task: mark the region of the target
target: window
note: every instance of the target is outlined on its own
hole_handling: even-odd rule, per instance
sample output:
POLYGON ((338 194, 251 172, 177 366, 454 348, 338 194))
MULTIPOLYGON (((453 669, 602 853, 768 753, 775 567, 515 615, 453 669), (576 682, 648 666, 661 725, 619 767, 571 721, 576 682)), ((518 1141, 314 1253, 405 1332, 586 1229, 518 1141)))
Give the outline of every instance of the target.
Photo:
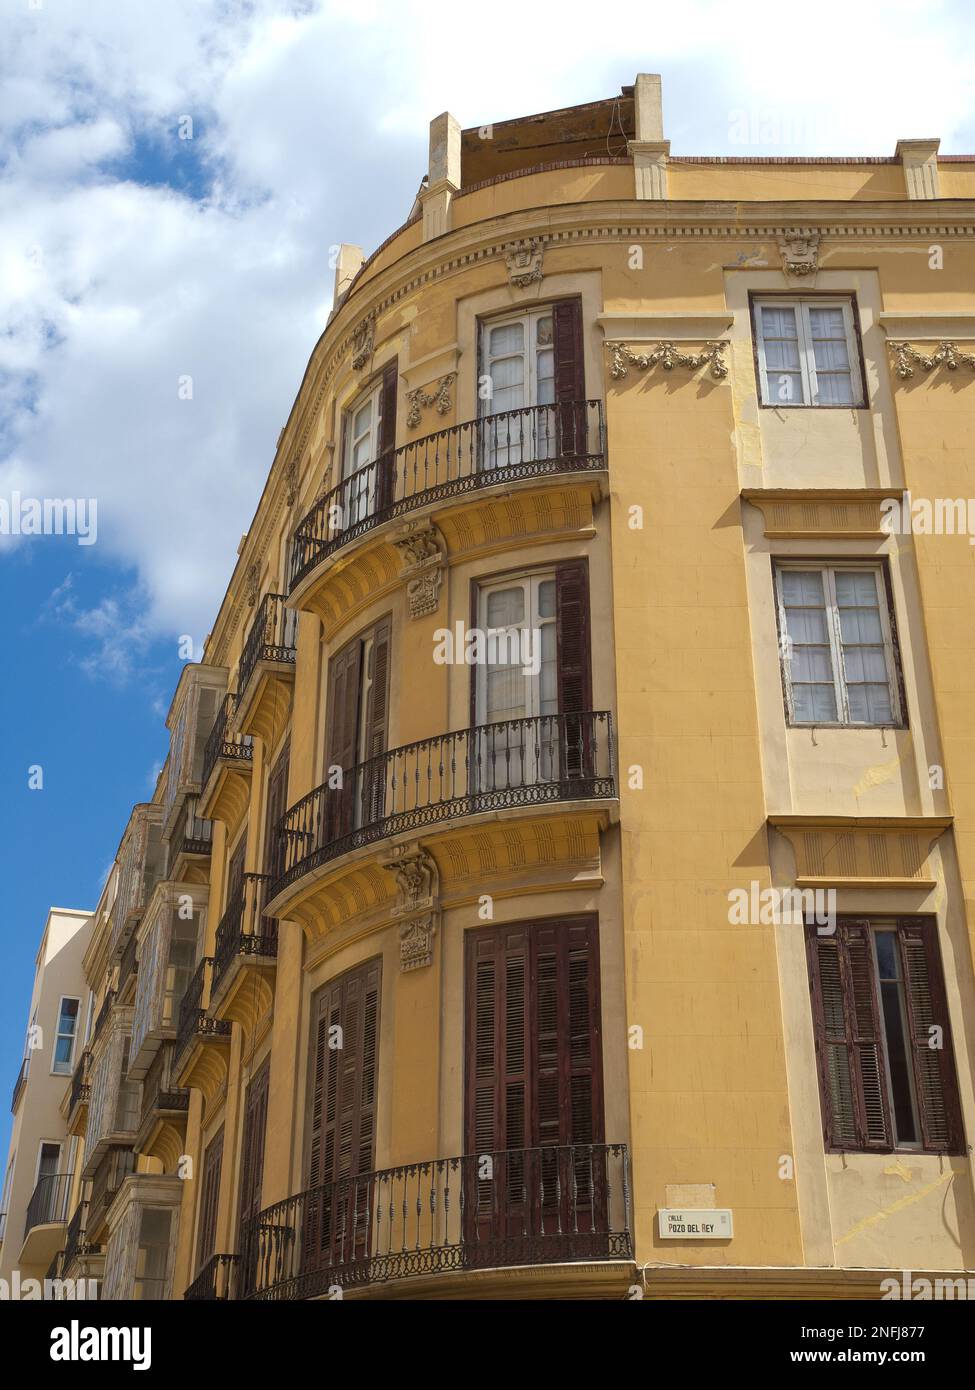
POLYGON ((771 298, 754 301, 754 326, 762 404, 774 406, 864 406, 858 347, 852 300, 846 298, 833 300, 824 298, 794 299, 771 298))
POLYGON ((481 431, 480 470, 491 471, 587 451, 587 436, 581 302, 569 300, 482 322, 479 326, 479 414, 485 418, 481 431))
POLYGON ((157 1301, 166 1298, 168 1279, 169 1255, 173 1213, 166 1209, 147 1207, 141 1213, 139 1241, 136 1259, 133 1299, 139 1301, 157 1301))
POLYGON ((223 1151, 223 1129, 206 1147, 204 1158, 201 1190, 197 1261, 198 1270, 202 1268, 214 1253, 215 1245, 218 1203, 223 1151))
POLYGON ((936 921, 932 919, 840 920, 834 935, 819 935, 813 926, 806 931, 825 1141, 829 1150, 866 1151, 917 1150, 946 1153, 965 1152, 936 921))
POLYGON ((822 565, 800 562, 776 565, 776 589, 780 643, 789 720, 793 725, 897 725, 901 719, 893 625, 888 606, 884 571, 882 565, 855 562, 839 565, 822 565))
POLYGON ((52 1068, 53 1073, 61 1075, 69 1075, 72 1070, 75 1040, 77 1033, 79 1019, 80 999, 73 997, 62 997, 60 1001, 53 1063, 52 1068))
POLYGON ((386 617, 345 645, 329 662, 325 760, 327 780, 335 767, 343 770, 341 786, 332 786, 326 808, 326 839, 331 841, 361 825, 381 819, 385 802, 386 776, 380 758, 387 750, 392 619, 386 617))
POLYGON ((393 359, 378 378, 368 386, 343 414, 341 462, 344 485, 340 506, 345 526, 353 526, 382 512, 392 501, 394 481, 394 461, 398 367, 397 359, 393 359))

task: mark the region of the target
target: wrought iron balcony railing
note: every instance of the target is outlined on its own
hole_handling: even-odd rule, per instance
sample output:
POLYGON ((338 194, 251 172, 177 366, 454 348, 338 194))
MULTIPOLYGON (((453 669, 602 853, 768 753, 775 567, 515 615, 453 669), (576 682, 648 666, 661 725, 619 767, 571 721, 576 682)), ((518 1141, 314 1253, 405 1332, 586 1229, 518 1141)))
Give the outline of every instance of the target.
POLYGON ((616 795, 614 738, 610 712, 546 715, 487 724, 419 741, 374 757, 344 772, 339 788, 326 783, 304 797, 283 816, 277 832, 273 897, 305 873, 353 849, 406 830, 487 811, 571 800, 612 798, 616 795))
POLYGON ((68 1106, 69 1114, 74 1114, 78 1107, 87 1104, 90 1097, 90 1079, 89 1075, 91 1054, 89 1050, 85 1048, 72 1076, 68 1106))
POLYGON ((42 1225, 64 1223, 67 1219, 68 1205, 73 1177, 71 1173, 40 1176, 27 1207, 24 1237, 33 1229, 42 1225))
POLYGON ((29 1070, 29 1059, 25 1057, 23 1060, 13 1089, 11 1103, 11 1112, 16 1113, 20 1098, 26 1083, 29 1070))
POLYGON ((192 795, 186 799, 180 815, 180 821, 170 840, 170 866, 174 866, 179 854, 209 856, 212 850, 213 822, 197 815, 198 797, 192 795))
POLYGON ((232 962, 238 956, 263 957, 277 957, 278 925, 276 919, 263 919, 263 908, 271 878, 270 874, 244 873, 241 887, 228 904, 216 931, 212 989, 215 993, 232 962))
POLYGON ((96 1248, 86 1241, 86 1228, 89 1205, 88 1201, 81 1201, 68 1224, 65 1239, 63 1266, 65 1270, 69 1268, 73 1260, 93 1253, 96 1248))
POLYGON ((197 1301, 220 1301, 232 1298, 234 1278, 238 1257, 234 1254, 214 1254, 204 1265, 194 1281, 184 1292, 184 1300, 197 1301))
POLYGON ((291 557, 289 593, 329 555, 382 523, 433 502, 504 483, 552 474, 596 471, 606 467, 602 401, 592 400, 535 406, 486 416, 439 431, 389 452, 344 479, 315 503, 296 529, 291 557))
POLYGON ((285 596, 268 592, 262 599, 244 645, 238 669, 238 702, 242 700, 258 663, 264 661, 293 665, 296 659, 297 612, 285 608, 285 596))
POLYGON ((136 1160, 134 1152, 129 1146, 113 1145, 106 1149, 93 1174, 88 1204, 88 1214, 85 1232, 91 1234, 101 1229, 104 1225, 108 1210, 127 1176, 135 1172, 136 1160))
POLYGON ((177 1031, 173 1053, 174 1068, 194 1038, 230 1034, 231 1026, 230 1021, 213 1019, 206 1013, 211 989, 212 957, 202 957, 187 987, 179 1007, 177 1031))
POLYGON ((628 1150, 623 1144, 582 1144, 510 1150, 428 1161, 344 1179, 296 1195, 270 1207, 242 1226, 238 1267, 238 1297, 281 1300, 316 1297, 332 1288, 368 1285, 406 1277, 477 1269, 600 1260, 623 1260, 633 1257, 628 1150))
POLYGON ((217 763, 222 758, 230 761, 250 764, 253 759, 253 741, 250 735, 228 733, 228 724, 236 706, 237 696, 231 692, 224 697, 205 745, 202 769, 202 787, 206 787, 217 763))

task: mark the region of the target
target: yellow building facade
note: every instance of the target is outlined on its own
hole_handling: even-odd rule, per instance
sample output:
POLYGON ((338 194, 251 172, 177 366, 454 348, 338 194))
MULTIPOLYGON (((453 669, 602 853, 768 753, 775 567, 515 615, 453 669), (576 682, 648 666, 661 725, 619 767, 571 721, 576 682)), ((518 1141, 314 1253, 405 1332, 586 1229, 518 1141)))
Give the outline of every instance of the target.
POLYGON ((152 801, 133 808, 85 957, 96 1021, 63 1110, 83 1142, 75 1235, 61 1272, 102 1277, 103 1296, 268 1299, 435 1297, 876 1297, 891 1270, 955 1274, 975 1266, 972 1051, 975 846, 975 557, 967 527, 975 372, 975 159, 939 156, 937 140, 904 140, 888 159, 677 159, 664 136, 659 78, 643 75, 611 100, 466 131, 446 113, 431 124, 429 171, 407 221, 372 254, 335 248, 336 304, 306 370, 201 662, 185 666, 169 713, 170 753, 152 801))

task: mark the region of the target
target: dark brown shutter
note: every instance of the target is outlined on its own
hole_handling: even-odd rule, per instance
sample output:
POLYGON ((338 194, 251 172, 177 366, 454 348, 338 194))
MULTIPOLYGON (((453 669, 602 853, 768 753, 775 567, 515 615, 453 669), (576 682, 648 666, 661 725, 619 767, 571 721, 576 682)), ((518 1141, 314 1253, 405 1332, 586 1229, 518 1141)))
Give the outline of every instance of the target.
POLYGON ((326 782, 331 784, 332 776, 329 769, 339 767, 343 772, 342 788, 330 788, 326 796, 324 842, 328 843, 348 831, 354 822, 355 779, 353 772, 357 758, 361 680, 361 638, 357 637, 340 650, 329 662, 329 687, 326 722, 326 782))
POLYGON ((840 922, 832 935, 819 935, 813 926, 807 927, 814 1023, 826 1145, 831 1149, 890 1151, 893 1133, 889 1107, 886 1068, 874 957, 869 925, 865 922, 840 922))
POLYGON ((960 1104, 936 923, 932 920, 922 921, 906 919, 898 923, 917 1105, 924 1149, 931 1152, 964 1153, 964 1143, 960 1104), (931 1046, 933 1027, 942 1029, 941 1048, 931 1046))
POLYGON ((377 512, 383 512, 391 505, 395 495, 396 412, 398 376, 398 359, 394 359, 384 367, 380 395, 379 454, 377 469, 376 500, 375 505, 377 512))
POLYGON ((269 1060, 263 1064, 246 1091, 241 1154, 241 1177, 239 1211, 239 1219, 242 1223, 258 1215, 260 1208, 264 1158, 269 1076, 269 1060))
POLYGON ((366 1254, 373 1211, 373 1180, 377 1097, 381 961, 373 960, 343 975, 320 992, 314 1014, 313 1065, 309 1102, 308 1185, 311 1193, 306 1204, 303 1238, 303 1264, 308 1270, 366 1254))
POLYGON ((199 1270, 214 1253, 219 1192, 222 1163, 224 1135, 222 1129, 207 1146, 204 1157, 200 1202, 199 1234, 197 1260, 199 1270))
POLYGON ((525 924, 474 931, 467 934, 466 1033, 467 1060, 466 1065, 467 1153, 480 1154, 529 1146, 530 1097, 528 1088, 529 1058, 529 933, 525 924))
POLYGON ((277 827, 287 811, 287 799, 290 752, 290 739, 289 735, 276 761, 269 777, 267 807, 264 842, 264 870, 276 877, 283 869, 283 862, 280 858, 280 845, 277 833, 277 827))
POLYGON ((368 703, 366 714, 366 757, 371 758, 384 753, 387 748, 388 726, 388 705, 390 674, 391 618, 387 617, 377 624, 372 634, 372 646, 370 656, 370 683, 368 703))
POLYGON ((555 384, 555 396, 557 407, 559 456, 586 453, 585 376, 581 300, 573 299, 558 302, 553 305, 553 329, 555 384))
POLYGON ((593 731, 588 719, 571 717, 589 712, 592 707, 588 566, 584 560, 561 563, 556 570, 556 612, 560 763, 565 778, 593 777, 593 731))

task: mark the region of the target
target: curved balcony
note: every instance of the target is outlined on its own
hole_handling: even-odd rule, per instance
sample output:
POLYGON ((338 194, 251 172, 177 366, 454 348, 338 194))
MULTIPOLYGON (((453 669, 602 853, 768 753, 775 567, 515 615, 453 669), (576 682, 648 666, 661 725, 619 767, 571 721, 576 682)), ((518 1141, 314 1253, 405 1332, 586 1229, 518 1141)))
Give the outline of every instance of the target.
POLYGON ((199 809, 201 815, 235 824, 246 810, 253 759, 253 742, 251 736, 234 733, 231 727, 237 701, 236 693, 229 692, 221 703, 204 748, 199 809))
POLYGON ((363 762, 343 773, 341 787, 324 783, 292 806, 279 823, 272 900, 304 875, 350 851, 402 832, 501 809, 514 809, 555 802, 614 798, 616 794, 614 742, 611 713, 602 711, 532 717, 486 724, 411 743, 363 762))
POLYGON ((625 1261, 633 1257, 628 1152, 624 1144, 583 1144, 502 1151, 426 1161, 339 1180, 278 1202, 241 1227, 237 1297, 274 1300, 315 1298, 334 1288, 360 1288, 418 1276, 463 1274, 469 1271, 599 1261, 625 1261))
POLYGON ((232 711, 235 730, 244 735, 258 735, 272 748, 286 725, 291 686, 294 679, 296 657, 297 613, 285 607, 285 596, 268 592, 262 599, 244 644, 238 668, 236 700, 232 711))
POLYGON ((227 905, 216 931, 210 1001, 210 1011, 214 1016, 229 1017, 224 1008, 243 984, 250 983, 250 995, 257 989, 259 977, 272 982, 276 966, 278 938, 278 922, 264 917, 264 906, 270 875, 249 872, 244 874, 241 886, 227 905))
POLYGON ((67 1221, 73 1178, 71 1172, 40 1176, 27 1206, 23 1245, 20 1255, 20 1263, 28 1265, 47 1265, 62 1247, 64 1230, 67 1221))
POLYGON ((488 488, 546 476, 600 471, 606 467, 602 401, 588 400, 530 407, 486 416, 441 430, 391 451, 347 477, 316 502, 294 531, 288 592, 291 600, 310 574, 335 553, 383 523, 404 516, 424 506, 488 488))

